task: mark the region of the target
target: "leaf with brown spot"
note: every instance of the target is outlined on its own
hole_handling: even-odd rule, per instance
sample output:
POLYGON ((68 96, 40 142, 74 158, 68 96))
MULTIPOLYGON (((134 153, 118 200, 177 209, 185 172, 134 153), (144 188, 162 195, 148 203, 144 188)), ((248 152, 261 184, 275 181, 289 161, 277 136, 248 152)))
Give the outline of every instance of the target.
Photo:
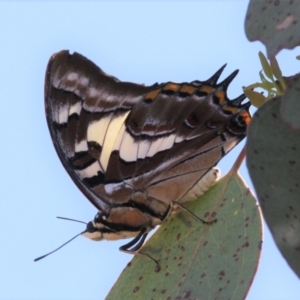
POLYGON ((247 38, 251 41, 260 41, 265 44, 269 58, 274 57, 281 49, 292 49, 300 44, 300 28, 299 24, 300 20, 300 16, 299 1, 294 1, 280 0, 273 1, 251 0, 248 7, 245 22, 245 30, 247 38))
POLYGON ((148 241, 141 251, 150 255, 159 261, 161 268, 160 272, 154 272, 155 264, 149 259, 138 256, 134 257, 130 266, 125 269, 112 289, 106 299, 185 299, 188 294, 188 299, 241 299, 245 298, 255 275, 261 251, 262 230, 260 211, 253 196, 238 174, 230 173, 217 182, 205 195, 187 205, 187 208, 201 218, 207 215, 215 214, 218 223, 205 225, 191 217, 188 213, 181 211, 169 218, 148 241), (131 292, 137 284, 140 288, 136 293, 131 292), (138 280, 143 275, 143 282, 138 280), (244 284, 240 283, 242 278, 244 284), (165 291, 164 295, 160 291, 165 291))
MULTIPOLYGON (((300 119, 299 107, 296 112, 291 109, 284 115, 285 120, 281 117, 280 110, 287 96, 285 95, 273 99, 263 105, 254 116, 248 130, 247 151, 247 163, 250 175, 259 199, 264 216, 279 249, 295 273, 300 277, 300 261, 299 257, 300 237, 300 140, 300 130, 294 130, 287 124, 288 114, 294 115, 297 114, 300 119)), ((299 101, 299 97, 295 100, 299 101)))

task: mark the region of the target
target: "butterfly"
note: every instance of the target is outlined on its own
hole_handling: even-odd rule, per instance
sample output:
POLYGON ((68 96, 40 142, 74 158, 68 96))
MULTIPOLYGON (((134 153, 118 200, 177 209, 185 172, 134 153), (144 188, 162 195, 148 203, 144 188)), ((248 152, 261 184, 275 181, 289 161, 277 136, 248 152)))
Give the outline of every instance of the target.
POLYGON ((77 186, 98 211, 93 221, 89 222, 83 235, 94 240, 133 238, 130 242, 119 249, 131 253, 139 250, 149 232, 164 221, 174 210, 174 203, 180 205, 197 198, 218 178, 218 171, 213 168, 218 162, 223 157, 245 137, 247 128, 251 118, 249 111, 250 102, 243 103, 244 94, 232 100, 228 99, 226 89, 238 72, 238 69, 221 82, 217 82, 225 66, 221 67, 209 80, 179 83, 169 82, 148 86, 122 81, 105 73, 91 61, 77 53, 71 54, 67 51, 60 51, 51 57, 47 67, 45 83, 45 107, 47 121, 53 143, 63 165, 77 186))

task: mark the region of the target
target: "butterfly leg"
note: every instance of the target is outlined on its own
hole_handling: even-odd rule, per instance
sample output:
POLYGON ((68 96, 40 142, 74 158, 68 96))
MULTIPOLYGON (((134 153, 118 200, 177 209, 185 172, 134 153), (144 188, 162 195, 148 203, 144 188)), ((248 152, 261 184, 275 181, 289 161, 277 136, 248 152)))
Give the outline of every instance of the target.
POLYGON ((171 213, 177 209, 177 207, 178 207, 189 214, 191 216, 198 221, 202 222, 204 224, 212 224, 217 222, 217 219, 210 221, 206 221, 202 219, 197 216, 184 206, 178 202, 176 201, 171 201, 169 205, 169 207, 166 214, 164 219, 162 220, 164 221, 169 217, 171 213))
POLYGON ((121 251, 129 254, 138 255, 150 258, 156 265, 155 271, 158 272, 161 268, 157 260, 156 260, 148 254, 140 252, 139 251, 143 244, 148 234, 148 231, 147 233, 145 228, 141 230, 141 231, 133 240, 126 244, 120 247, 119 250, 121 251), (128 249, 132 247, 133 246, 135 246, 131 249, 128 249))

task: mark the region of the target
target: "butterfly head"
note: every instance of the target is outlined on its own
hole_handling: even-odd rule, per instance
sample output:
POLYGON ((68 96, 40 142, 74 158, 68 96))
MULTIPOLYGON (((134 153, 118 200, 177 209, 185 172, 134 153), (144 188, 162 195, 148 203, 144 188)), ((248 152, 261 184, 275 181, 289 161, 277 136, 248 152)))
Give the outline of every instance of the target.
POLYGON ((103 235, 99 229, 94 225, 94 221, 90 221, 87 225, 86 230, 81 233, 81 235, 89 239, 96 241, 101 241, 103 239, 103 235))
POLYGON ((93 221, 88 222, 86 228, 86 230, 81 233, 81 235, 89 239, 96 241, 100 241, 104 239, 105 239, 105 233, 111 232, 111 229, 103 224, 104 221, 105 223, 106 217, 103 213, 98 212, 100 213, 97 213, 93 221))

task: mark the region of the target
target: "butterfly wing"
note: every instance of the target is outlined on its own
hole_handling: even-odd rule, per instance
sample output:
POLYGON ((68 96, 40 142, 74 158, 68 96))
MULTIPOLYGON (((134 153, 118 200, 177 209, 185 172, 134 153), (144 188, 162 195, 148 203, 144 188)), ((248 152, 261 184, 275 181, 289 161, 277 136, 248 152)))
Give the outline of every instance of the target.
POLYGON ((170 201, 183 199, 197 186, 197 182, 227 153, 245 137, 246 129, 251 117, 248 112, 248 104, 242 105, 243 96, 230 101, 226 94, 227 87, 237 72, 235 72, 221 83, 216 83, 223 69, 223 67, 207 81, 177 84, 171 82, 147 86, 124 82, 106 74, 89 60, 77 53, 71 55, 66 51, 62 51, 51 57, 46 73, 45 102, 48 125, 56 150, 64 166, 73 180, 90 201, 101 211, 107 211, 112 207, 125 206, 136 207, 158 218, 162 218, 170 201))

